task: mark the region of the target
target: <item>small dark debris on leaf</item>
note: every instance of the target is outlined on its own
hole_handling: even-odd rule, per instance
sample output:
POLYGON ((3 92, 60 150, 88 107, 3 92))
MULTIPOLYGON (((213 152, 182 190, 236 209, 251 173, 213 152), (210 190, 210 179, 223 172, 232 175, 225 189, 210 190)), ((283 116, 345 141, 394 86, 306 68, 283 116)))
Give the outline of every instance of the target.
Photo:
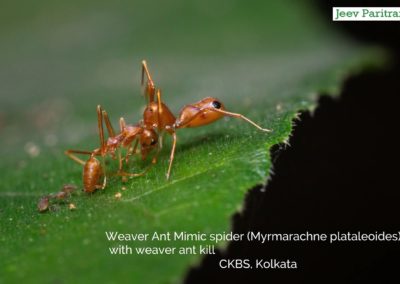
MULTIPOLYGON (((73 192, 77 189, 77 186, 76 186, 72 184, 64 184, 61 189, 61 191, 53 194, 51 194, 41 197, 37 205, 38 211, 40 212, 44 212, 48 210, 52 211, 56 211, 60 210, 60 206, 57 204, 51 204, 50 206, 50 200, 52 199, 64 203, 66 199, 70 197, 73 192)), ((70 204, 68 208, 72 210, 76 208, 75 205, 71 203, 70 204), (71 204, 72 204, 73 209, 72 207, 71 209, 71 204)))
POLYGON ((60 210, 60 206, 57 204, 53 204, 49 206, 49 209, 51 212, 55 212, 60 210))
POLYGON ((68 194, 65 192, 62 191, 57 193, 54 195, 54 198, 60 200, 64 200, 67 196, 68 194))
POLYGON ((42 197, 41 197, 37 205, 38 211, 40 212, 44 212, 48 210, 49 208, 49 196, 44 196, 42 197))
POLYGON ((72 184, 64 184, 61 190, 63 192, 69 194, 73 193, 77 188, 77 186, 72 184))

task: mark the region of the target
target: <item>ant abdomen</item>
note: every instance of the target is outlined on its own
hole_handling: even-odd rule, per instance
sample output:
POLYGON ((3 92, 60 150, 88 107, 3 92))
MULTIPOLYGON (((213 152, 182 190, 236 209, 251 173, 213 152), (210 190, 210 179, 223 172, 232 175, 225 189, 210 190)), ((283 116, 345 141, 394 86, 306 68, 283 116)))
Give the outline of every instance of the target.
POLYGON ((83 173, 83 179, 84 191, 88 193, 93 193, 96 189, 102 187, 99 184, 100 177, 101 177, 103 173, 102 169, 101 164, 95 157, 91 156, 87 161, 84 166, 83 173))

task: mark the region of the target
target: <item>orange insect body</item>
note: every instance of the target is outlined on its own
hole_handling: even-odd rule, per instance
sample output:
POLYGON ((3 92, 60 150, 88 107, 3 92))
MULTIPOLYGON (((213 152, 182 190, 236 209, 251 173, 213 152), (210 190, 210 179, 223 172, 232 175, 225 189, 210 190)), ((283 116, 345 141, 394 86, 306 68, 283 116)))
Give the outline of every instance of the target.
POLYGON ((103 189, 106 185, 106 175, 104 159, 109 154, 113 159, 117 159, 116 152, 118 152, 119 166, 118 175, 125 176, 139 176, 144 174, 148 169, 141 173, 128 173, 123 170, 123 160, 119 149, 124 148, 128 149, 125 159, 125 163, 128 163, 129 156, 135 154, 137 145, 140 144, 140 149, 143 161, 153 149, 157 147, 158 136, 155 130, 151 129, 147 129, 140 125, 126 125, 123 118, 120 119, 120 132, 116 136, 110 122, 106 111, 102 110, 101 106, 97 106, 99 136, 100 140, 100 147, 92 151, 72 150, 66 150, 66 155, 83 166, 83 188, 85 192, 91 193, 98 189, 103 189), (103 126, 103 120, 106 125, 109 137, 105 141, 103 126), (90 156, 88 160, 84 161, 77 157, 76 154, 82 154, 90 156), (103 163, 94 157, 96 156, 101 156, 103 163), (135 146, 132 149, 132 144, 136 142, 135 146), (103 177, 103 183, 100 182, 101 177, 103 177))
POLYGON ((118 153, 119 165, 119 169, 117 174, 124 177, 129 176, 139 176, 144 174, 151 167, 149 166, 143 173, 128 173, 123 170, 124 161, 127 165, 130 156, 135 154, 139 144, 140 148, 140 154, 144 161, 152 151, 158 149, 152 160, 152 164, 154 164, 162 147, 161 139, 164 131, 172 136, 173 142, 170 157, 168 170, 166 175, 168 180, 171 170, 177 141, 176 130, 181 128, 198 127, 206 125, 214 122, 225 116, 235 117, 246 121, 262 131, 269 132, 270 130, 261 127, 241 114, 226 111, 224 106, 219 100, 209 97, 203 99, 195 103, 184 106, 176 118, 167 105, 162 102, 161 97, 161 91, 156 89, 145 61, 142 61, 142 85, 144 85, 146 77, 145 91, 144 93, 147 98, 148 102, 143 114, 143 118, 138 125, 127 125, 122 117, 120 119, 120 132, 116 135, 107 114, 99 105, 97 108, 98 124, 100 143, 100 147, 92 151, 70 150, 66 150, 66 155, 83 166, 83 175, 84 191, 90 193, 97 189, 106 187, 106 172, 104 160, 105 156, 109 155, 115 159, 118 153), (80 154, 90 155, 89 159, 85 162, 75 155, 80 154), (124 160, 121 156, 120 148, 128 149, 124 160), (107 141, 104 137, 103 123, 105 123, 108 134, 107 141), (94 157, 102 156, 102 163, 94 157), (101 186, 100 182, 101 177, 103 177, 103 182, 101 186))
POLYGON ((83 173, 83 179, 84 191, 88 193, 92 193, 93 192, 97 189, 102 187, 102 185, 99 185, 100 178, 103 174, 101 163, 95 157, 91 156, 87 161, 84 166, 83 173))
POLYGON ((213 109, 217 109, 224 110, 224 105, 218 100, 214 98, 209 97, 191 105, 187 105, 183 107, 183 108, 180 112, 179 116, 174 125, 175 128, 196 127, 203 126, 214 122, 224 116, 223 114, 212 110, 213 109))
POLYGON ((144 127, 152 129, 152 128, 156 128, 159 132, 163 130, 168 126, 172 126, 174 123, 176 119, 175 117, 169 109, 164 103, 158 104, 155 102, 150 102, 149 104, 144 111, 143 118, 143 123, 144 127))
POLYGON ((177 141, 176 130, 182 128, 203 126, 214 122, 225 116, 235 117, 244 120, 264 132, 270 132, 271 130, 263 128, 246 117, 240 114, 226 111, 224 105, 217 99, 210 97, 205 98, 195 103, 184 106, 180 112, 180 113, 177 119, 165 104, 161 101, 161 91, 155 88, 155 86, 148 69, 146 61, 142 61, 142 84, 143 86, 145 74, 147 78, 147 82, 145 91, 145 95, 147 95, 149 102, 144 112, 143 124, 148 128, 152 127, 157 129, 160 134, 164 131, 172 135, 173 143, 170 156, 169 167, 166 175, 168 180, 169 179, 177 141), (157 101, 154 100, 156 96, 157 101))

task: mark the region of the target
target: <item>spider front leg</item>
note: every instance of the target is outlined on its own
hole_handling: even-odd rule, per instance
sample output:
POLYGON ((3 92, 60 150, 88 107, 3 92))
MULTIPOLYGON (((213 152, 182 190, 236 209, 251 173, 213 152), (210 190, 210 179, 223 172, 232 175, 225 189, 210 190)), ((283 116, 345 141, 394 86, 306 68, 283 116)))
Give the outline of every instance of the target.
POLYGON ((208 110, 217 112, 223 114, 223 115, 232 117, 239 118, 251 124, 260 130, 266 132, 271 132, 272 130, 265 128, 263 128, 257 124, 253 121, 243 115, 238 113, 234 113, 219 109, 213 108, 206 108, 203 110, 208 110))
POLYGON ((145 60, 143 60, 142 63, 142 67, 141 84, 143 88, 144 83, 145 85, 144 88, 144 95, 147 96, 148 102, 150 103, 154 101, 155 91, 155 86, 148 69, 147 64, 145 60), (145 84, 145 82, 145 74, 147 79, 145 84))
POLYGON ((110 121, 108 114, 105 110, 102 110, 102 115, 104 122, 105 122, 109 137, 115 137, 115 132, 110 121))
POLYGON ((92 151, 91 153, 90 151, 78 150, 69 149, 64 152, 69 158, 78 163, 81 165, 85 165, 86 162, 76 156, 75 154, 92 155, 92 151))
MULTIPOLYGON (((113 128, 108 115, 106 111, 104 110, 102 110, 102 114, 104 122, 105 122, 109 137, 112 138, 116 137, 115 133, 114 128, 113 128)), ((117 150, 118 154, 119 168, 120 171, 122 168, 122 156, 120 147, 118 147, 117 150)), ((121 119, 124 120, 121 117, 120 122, 120 128, 122 128, 121 124, 121 119)), ((113 158, 115 158, 114 152, 113 154, 113 158)), ((123 121, 123 122, 125 126, 125 122, 123 121)), ((122 130, 121 131, 122 133, 122 130)))

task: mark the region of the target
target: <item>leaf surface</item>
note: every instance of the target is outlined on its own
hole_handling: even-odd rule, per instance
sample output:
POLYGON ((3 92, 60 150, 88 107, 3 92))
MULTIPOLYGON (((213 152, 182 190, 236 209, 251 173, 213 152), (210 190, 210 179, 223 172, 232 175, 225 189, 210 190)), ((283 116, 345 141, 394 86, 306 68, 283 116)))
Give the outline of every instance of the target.
MULTIPOLYGON (((311 7, 287 1, 266 1, 252 5, 237 1, 208 2, 204 1, 161 1, 154 3, 123 1, 117 3, 97 1, 56 2, 42 0, 23 5, 12 3, 2 11, 0 34, 1 82, 2 89, 0 119, 1 145, 0 230, 0 280, 10 283, 28 279, 32 282, 131 283, 167 283, 181 281, 189 266, 199 262, 201 255, 110 255, 109 248, 124 244, 134 247, 190 247, 201 243, 188 241, 108 242, 104 232, 139 233, 196 232, 213 233, 230 232, 231 215, 241 209, 246 191, 253 186, 266 181, 271 169, 270 146, 287 141, 292 129, 292 122, 299 110, 314 109, 318 93, 337 94, 343 80, 350 74, 382 61, 380 54, 352 43, 327 27, 311 7), (168 135, 158 162, 147 175, 129 180, 126 184, 116 177, 109 177, 106 189, 92 195, 76 194, 71 199, 78 209, 70 211, 66 205, 58 204, 55 212, 39 214, 35 207, 40 196, 58 191, 65 182, 81 186, 81 167, 62 154, 68 148, 89 150, 98 147, 95 106, 100 103, 109 113, 116 129, 120 115, 133 124, 140 119, 145 101, 140 96, 140 61, 146 58, 156 83, 163 91, 164 100, 176 114, 182 106, 208 96, 219 98, 230 111, 244 114, 262 126, 273 129, 271 134, 264 134, 243 121, 230 118, 202 128, 179 130, 177 151, 170 181, 165 180, 171 143, 168 135), (116 193, 122 193, 121 199, 114 198, 116 193)), ((136 160, 131 170, 138 171, 144 164, 136 160)), ((114 168, 116 162, 111 160, 109 168, 114 168)))

